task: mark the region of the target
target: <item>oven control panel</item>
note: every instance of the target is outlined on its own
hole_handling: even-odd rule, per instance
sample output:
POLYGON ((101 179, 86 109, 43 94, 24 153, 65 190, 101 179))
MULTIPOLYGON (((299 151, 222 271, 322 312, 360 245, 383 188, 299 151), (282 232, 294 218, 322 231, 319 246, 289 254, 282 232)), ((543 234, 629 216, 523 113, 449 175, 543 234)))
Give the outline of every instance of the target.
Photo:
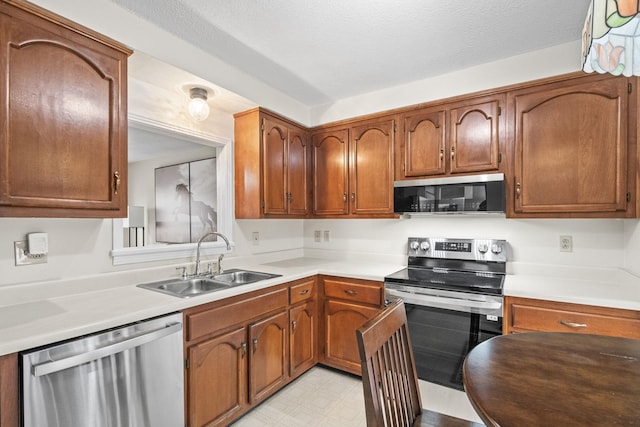
POLYGON ((508 245, 505 240, 489 239, 460 239, 417 237, 410 237, 408 240, 408 256, 413 257, 443 258, 448 259, 474 260, 483 261, 506 262, 508 254, 508 245))

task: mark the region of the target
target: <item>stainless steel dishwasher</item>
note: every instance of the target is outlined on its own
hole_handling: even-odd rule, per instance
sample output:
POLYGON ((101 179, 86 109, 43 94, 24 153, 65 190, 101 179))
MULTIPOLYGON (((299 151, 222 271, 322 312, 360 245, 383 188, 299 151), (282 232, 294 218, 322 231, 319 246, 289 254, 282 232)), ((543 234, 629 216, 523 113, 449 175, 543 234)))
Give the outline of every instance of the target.
POLYGON ((22 379, 22 426, 27 427, 173 427, 184 426, 184 408, 182 316, 178 313, 136 323, 58 344, 21 353, 22 379))

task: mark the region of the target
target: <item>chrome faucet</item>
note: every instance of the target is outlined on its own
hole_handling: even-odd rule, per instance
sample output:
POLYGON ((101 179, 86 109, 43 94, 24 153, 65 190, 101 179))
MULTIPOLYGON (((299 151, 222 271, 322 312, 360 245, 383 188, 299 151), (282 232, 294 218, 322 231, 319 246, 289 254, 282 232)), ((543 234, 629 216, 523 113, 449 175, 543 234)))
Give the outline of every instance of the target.
MULTIPOLYGON (((226 243, 226 247, 227 251, 231 251, 231 246, 229 241, 226 236, 218 232, 209 232, 201 236, 197 243, 197 248, 195 266, 194 276, 199 275, 200 255, 200 247, 203 240, 211 235, 215 235, 221 237, 226 243)), ((218 261, 218 275, 222 272, 221 264, 224 254, 220 254, 218 261)))

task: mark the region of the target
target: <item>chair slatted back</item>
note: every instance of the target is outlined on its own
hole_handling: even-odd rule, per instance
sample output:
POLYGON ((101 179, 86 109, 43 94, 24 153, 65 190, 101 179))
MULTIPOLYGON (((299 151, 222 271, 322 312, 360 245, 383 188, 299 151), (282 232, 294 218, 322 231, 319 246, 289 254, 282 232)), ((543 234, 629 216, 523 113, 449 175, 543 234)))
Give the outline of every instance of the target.
POLYGON ((411 426, 421 413, 421 402, 413 354, 409 336, 404 303, 400 299, 392 303, 358 329, 356 333, 360 353, 367 422, 367 427, 411 426))

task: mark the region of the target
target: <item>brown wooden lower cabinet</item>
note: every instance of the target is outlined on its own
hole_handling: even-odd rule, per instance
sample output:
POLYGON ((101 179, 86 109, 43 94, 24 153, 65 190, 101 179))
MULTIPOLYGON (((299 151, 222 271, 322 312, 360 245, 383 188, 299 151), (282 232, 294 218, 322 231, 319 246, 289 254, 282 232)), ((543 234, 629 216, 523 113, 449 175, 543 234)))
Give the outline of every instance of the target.
POLYGON ((316 277, 311 277, 192 308, 185 310, 185 355, 187 359, 185 375, 187 424, 192 427, 227 425, 317 363, 317 318, 316 277))
POLYGON ((0 427, 18 427, 19 423, 19 391, 18 356, 17 352, 0 357, 0 427))
POLYGON ((361 374, 360 361, 357 344, 355 331, 370 318, 374 316, 379 310, 372 307, 354 303, 329 300, 325 302, 325 351, 323 363, 359 375, 361 374))
POLYGON ((232 331, 188 347, 187 352, 189 363, 187 378, 187 406, 189 426, 202 426, 219 421, 224 424, 223 420, 230 420, 241 414, 248 406, 247 383, 246 330, 244 326, 232 331))
POLYGON ((322 288, 324 292, 323 337, 324 350, 321 359, 322 363, 354 374, 361 375, 360 361, 355 332, 363 323, 378 313, 383 304, 383 282, 327 276, 321 276, 322 288))
POLYGON ((288 382, 288 349, 287 345, 288 325, 288 312, 284 310, 276 314, 251 324, 249 328, 249 341, 250 345, 249 360, 249 402, 253 405, 264 399, 288 382))
POLYGON ((294 306, 289 310, 290 324, 290 367, 289 374, 293 378, 298 376, 316 364, 317 360, 317 301, 314 300, 294 306))
POLYGON ((508 296, 505 300, 504 333, 529 332, 537 331, 586 333, 640 339, 640 312, 633 310, 629 310, 560 302, 508 296))

